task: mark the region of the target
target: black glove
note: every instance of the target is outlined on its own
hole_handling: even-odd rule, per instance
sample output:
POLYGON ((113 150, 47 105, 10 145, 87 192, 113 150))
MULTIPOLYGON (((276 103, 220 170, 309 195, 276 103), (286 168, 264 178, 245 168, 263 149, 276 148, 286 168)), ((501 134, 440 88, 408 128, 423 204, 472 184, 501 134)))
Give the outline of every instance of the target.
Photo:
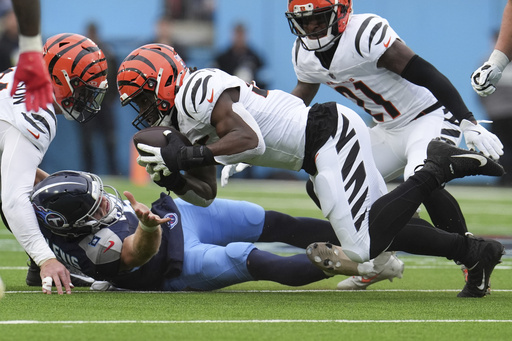
POLYGON ((182 175, 182 174, 178 172, 173 172, 175 173, 171 173, 171 175, 167 176, 160 176, 160 180, 154 182, 161 187, 165 188, 169 191, 178 191, 182 189, 185 185, 186 184, 186 180, 182 175))

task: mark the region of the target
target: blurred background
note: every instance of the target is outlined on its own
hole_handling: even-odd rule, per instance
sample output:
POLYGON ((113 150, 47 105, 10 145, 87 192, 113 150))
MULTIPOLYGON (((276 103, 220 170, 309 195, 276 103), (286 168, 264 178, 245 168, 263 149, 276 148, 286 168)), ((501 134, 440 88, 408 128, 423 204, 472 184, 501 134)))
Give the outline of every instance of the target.
MULTIPOLYGON (((134 49, 149 42, 159 42, 173 45, 189 66, 221 68, 244 79, 255 79, 259 87, 289 91, 295 87, 296 80, 291 62, 291 48, 295 37, 291 33, 284 15, 288 1, 282 0, 90 0, 83 2, 60 0, 42 0, 42 30, 43 40, 55 34, 64 32, 79 33, 92 38, 104 51, 108 51, 110 74, 115 76, 119 63, 134 49)), ((499 27, 506 0, 479 1, 475 0, 456 1, 434 0, 423 2, 404 0, 354 0, 354 13, 374 13, 384 17, 407 44, 418 54, 433 64, 452 81, 477 119, 488 119, 486 111, 470 84, 470 74, 485 61, 493 48, 495 32, 499 27)), ((58 133, 40 167, 49 172, 65 169, 80 169, 106 175, 128 176, 133 165, 130 155, 131 139, 136 130, 131 124, 135 111, 130 107, 120 107, 115 83, 110 82, 111 98, 106 100, 103 113, 84 127, 59 117, 58 133)), ((17 33, 10 10, 10 0, 0 0, 0 62, 3 70, 16 61, 17 33)), ((307 174, 253 167, 236 176, 241 177, 289 179, 305 179, 307 174)), ((358 108, 326 86, 322 86, 314 102, 336 101, 361 112, 358 108)), ((487 177, 472 177, 459 182, 481 183, 494 180, 487 177)), ((362 117, 368 120, 367 114, 363 112, 362 117)))

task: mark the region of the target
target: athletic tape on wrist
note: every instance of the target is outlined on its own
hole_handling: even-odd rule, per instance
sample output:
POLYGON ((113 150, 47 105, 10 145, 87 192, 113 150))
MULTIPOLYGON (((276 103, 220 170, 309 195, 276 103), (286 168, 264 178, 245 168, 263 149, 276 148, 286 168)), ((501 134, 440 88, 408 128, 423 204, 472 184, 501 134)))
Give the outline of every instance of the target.
POLYGON ((42 42, 41 35, 39 34, 35 36, 25 36, 20 34, 19 37, 19 51, 20 53, 32 51, 42 52, 43 48, 42 42))
POLYGON ((503 71, 510 61, 509 59, 502 51, 495 49, 489 58, 488 62, 497 65, 497 67, 501 70, 499 71, 503 71))
POLYGON ((150 227, 145 225, 141 222, 139 222, 140 226, 141 229, 147 232, 155 232, 159 227, 159 225, 154 226, 150 227))

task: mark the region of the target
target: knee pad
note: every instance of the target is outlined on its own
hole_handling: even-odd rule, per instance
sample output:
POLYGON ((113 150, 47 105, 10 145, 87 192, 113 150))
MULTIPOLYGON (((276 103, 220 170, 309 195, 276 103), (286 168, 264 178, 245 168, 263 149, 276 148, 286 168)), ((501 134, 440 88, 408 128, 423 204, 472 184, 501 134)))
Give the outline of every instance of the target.
POLYGON ((255 247, 255 245, 250 243, 242 242, 232 242, 234 243, 229 243, 225 248, 226 255, 232 260, 236 261, 237 263, 240 262, 244 262, 246 261, 249 254, 255 247))

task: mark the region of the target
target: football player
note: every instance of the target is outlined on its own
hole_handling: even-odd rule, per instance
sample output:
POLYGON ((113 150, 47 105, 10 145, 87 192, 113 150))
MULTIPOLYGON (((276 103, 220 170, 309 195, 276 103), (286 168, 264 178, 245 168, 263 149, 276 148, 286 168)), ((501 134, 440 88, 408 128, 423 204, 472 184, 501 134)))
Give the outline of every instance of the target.
MULTIPOLYGON (((173 125, 193 143, 187 147, 177 134, 166 132, 168 146, 160 148, 139 143, 137 148, 144 153, 137 160, 151 173, 157 173, 163 186, 167 177, 180 178, 180 171, 217 164, 235 164, 241 162, 254 165, 298 171, 303 168, 310 176, 324 216, 328 218, 343 248, 343 252, 330 244, 313 244, 307 251, 315 263, 325 271, 334 271, 342 256, 359 263, 375 258, 385 251, 401 251, 449 257, 470 267, 467 285, 459 295, 463 297, 486 295, 480 288, 481 281, 488 288, 488 275, 500 259, 504 247, 496 241, 472 239, 464 235, 434 232, 429 227, 407 224, 421 203, 444 183, 458 177, 481 174, 500 176, 505 171, 497 162, 476 152, 460 149, 441 141, 431 141, 424 165, 388 195, 384 181, 373 160, 368 129, 362 120, 354 111, 333 102, 308 107, 297 97, 279 90, 266 91, 217 69, 190 70, 170 45, 150 44, 136 49, 125 58, 118 71, 118 87, 123 105, 132 104, 138 112, 134 125, 173 125), (398 239, 401 233, 408 235, 407 242, 390 245, 398 239)), ((389 256, 384 255, 381 262, 374 261, 376 272, 381 272, 389 256)), ((172 186, 165 186, 171 190, 180 189, 172 186)))
MULTIPOLYGON (((39 220, 41 231, 52 249, 58 249, 61 260, 73 271, 81 272, 100 281, 107 281, 116 288, 139 290, 179 291, 188 290, 212 290, 247 281, 268 280, 291 286, 299 286, 330 277, 310 262, 305 254, 283 257, 258 249, 252 242, 282 242, 304 248, 317 238, 328 240, 337 240, 328 221, 308 218, 296 218, 274 211, 266 211, 258 205, 244 201, 216 199, 206 208, 190 204, 180 199, 174 200, 163 192, 150 209, 136 200, 130 192, 123 192, 129 200, 123 202, 115 188, 103 184, 97 175, 85 172, 61 171, 51 175, 36 185, 31 196, 33 206, 39 220)), ((215 174, 215 167, 209 166, 209 172, 215 174)), ((198 179, 188 178, 187 181, 202 182, 198 179)), ((349 273, 359 272, 355 269, 349 269, 349 273)))
POLYGON ((512 0, 508 0, 504 9, 499 35, 495 45, 495 49, 491 54, 487 62, 486 62, 474 72, 471 77, 471 84, 477 94, 483 97, 485 97, 491 94, 496 90, 496 86, 501 78, 503 70, 509 63, 512 56, 512 0))
MULTIPOLYGON (((106 77, 107 65, 103 53, 94 42, 81 35, 65 33, 53 36, 46 41, 43 51, 44 61, 52 80, 54 103, 44 109, 28 110, 26 106, 26 92, 25 83, 20 82, 13 90, 16 67, 0 72, 0 112, 1 196, 2 210, 8 227, 36 265, 40 267, 40 278, 53 281, 59 294, 63 293, 62 286, 68 294, 71 289, 70 275, 46 243, 38 227, 37 220, 30 203, 29 196, 37 176, 45 177, 43 171, 38 171, 38 167, 56 133, 57 118, 55 114, 62 114, 67 118, 82 123, 92 119, 98 111, 107 87, 106 77)), ((51 283, 50 290, 42 289, 46 293, 51 293, 51 283)))
MULTIPOLYGON (((377 168, 387 182, 402 175, 405 180, 414 173, 415 168, 423 163, 429 142, 437 136, 458 146, 463 131, 468 148, 480 150, 485 156, 497 159, 503 154, 503 146, 498 138, 483 127, 477 122, 450 81, 433 66, 412 51, 391 27, 386 19, 374 14, 352 14, 352 0, 290 0, 286 14, 292 34, 298 36, 292 48, 292 61, 298 81, 292 93, 309 105, 315 96, 321 84, 325 84, 355 103, 371 116, 375 125, 370 129, 371 147, 377 168)), ((464 217, 456 200, 445 188, 438 188, 422 201, 435 226, 453 232, 464 234, 468 232, 464 217)), ((350 289, 370 284, 365 278, 354 277, 341 282, 338 287, 350 289)))
POLYGON ((44 109, 53 102, 53 90, 48 71, 43 61, 42 52, 42 41, 40 31, 40 0, 12 0, 13 7, 17 20, 19 28, 19 56, 11 93, 12 97, 13 96, 19 82, 24 82, 26 90, 25 95, 25 104, 28 110, 38 111, 39 108, 44 109))

